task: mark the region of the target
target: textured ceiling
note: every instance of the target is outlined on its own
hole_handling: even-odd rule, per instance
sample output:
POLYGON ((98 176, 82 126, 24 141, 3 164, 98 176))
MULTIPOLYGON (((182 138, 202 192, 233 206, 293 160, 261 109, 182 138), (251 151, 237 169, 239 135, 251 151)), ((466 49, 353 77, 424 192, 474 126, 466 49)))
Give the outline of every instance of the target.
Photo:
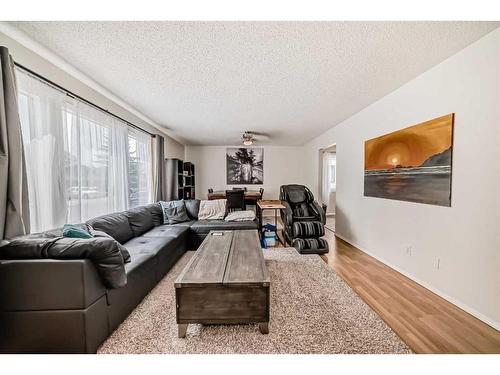
POLYGON ((310 140, 468 45, 500 25, 493 22, 14 22, 17 27, 159 124, 166 127, 191 144, 238 144, 244 130, 270 133, 270 137, 260 144, 300 145, 310 140))

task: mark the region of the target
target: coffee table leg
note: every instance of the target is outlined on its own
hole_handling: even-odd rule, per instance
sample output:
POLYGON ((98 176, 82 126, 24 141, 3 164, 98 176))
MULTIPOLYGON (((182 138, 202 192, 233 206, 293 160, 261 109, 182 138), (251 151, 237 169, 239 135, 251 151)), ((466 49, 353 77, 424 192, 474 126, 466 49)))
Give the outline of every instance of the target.
POLYGON ((178 337, 180 338, 184 338, 186 337, 187 327, 188 329, 188 324, 178 324, 178 337))
POLYGON ((263 322, 265 323, 259 323, 259 331, 263 334, 268 334, 269 332, 269 323, 267 322, 263 322))

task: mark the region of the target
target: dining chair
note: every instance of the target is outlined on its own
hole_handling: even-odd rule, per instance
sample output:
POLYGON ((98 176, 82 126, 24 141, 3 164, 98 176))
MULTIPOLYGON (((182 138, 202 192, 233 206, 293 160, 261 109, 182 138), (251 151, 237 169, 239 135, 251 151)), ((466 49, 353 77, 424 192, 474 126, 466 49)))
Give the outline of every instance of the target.
POLYGON ((236 190, 232 189, 234 190, 226 190, 226 195, 228 213, 239 209, 244 210, 246 209, 244 195, 244 190, 236 190))

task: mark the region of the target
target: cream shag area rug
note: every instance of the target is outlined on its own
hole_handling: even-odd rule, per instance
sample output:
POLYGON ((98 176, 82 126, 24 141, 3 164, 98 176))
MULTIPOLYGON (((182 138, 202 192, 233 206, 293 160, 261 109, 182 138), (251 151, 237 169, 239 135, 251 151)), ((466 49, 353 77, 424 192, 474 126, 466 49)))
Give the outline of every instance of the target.
POLYGON ((189 325, 186 338, 178 338, 175 311, 174 280, 195 252, 187 252, 163 279, 110 337, 103 344, 97 353, 311 353, 410 353, 411 351, 368 305, 317 255, 299 255, 293 247, 263 250, 271 278, 271 302, 270 333, 266 335, 260 334, 257 325, 189 325))

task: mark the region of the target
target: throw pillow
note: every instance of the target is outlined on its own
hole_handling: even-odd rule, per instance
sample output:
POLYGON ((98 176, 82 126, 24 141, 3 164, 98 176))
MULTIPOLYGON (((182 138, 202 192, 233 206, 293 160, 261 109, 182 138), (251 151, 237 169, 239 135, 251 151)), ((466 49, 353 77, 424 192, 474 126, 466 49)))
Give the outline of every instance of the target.
POLYGON ((256 216, 254 211, 250 210, 245 210, 247 211, 241 210, 243 211, 235 211, 231 212, 226 216, 225 221, 239 222, 246 221, 251 221, 255 220, 256 216))
POLYGON ((65 224, 63 227, 63 237, 72 238, 81 238, 85 239, 92 238, 93 236, 89 231, 84 229, 81 225, 75 224, 65 224))
POLYGON ((185 205, 184 200, 179 200, 175 201, 168 201, 170 202, 159 201, 162 208, 164 217, 164 224, 174 224, 189 221, 189 217, 188 217, 185 205))
POLYGON ((226 199, 220 199, 216 200, 200 200, 200 207, 198 215, 198 220, 223 220, 226 213, 226 199))

